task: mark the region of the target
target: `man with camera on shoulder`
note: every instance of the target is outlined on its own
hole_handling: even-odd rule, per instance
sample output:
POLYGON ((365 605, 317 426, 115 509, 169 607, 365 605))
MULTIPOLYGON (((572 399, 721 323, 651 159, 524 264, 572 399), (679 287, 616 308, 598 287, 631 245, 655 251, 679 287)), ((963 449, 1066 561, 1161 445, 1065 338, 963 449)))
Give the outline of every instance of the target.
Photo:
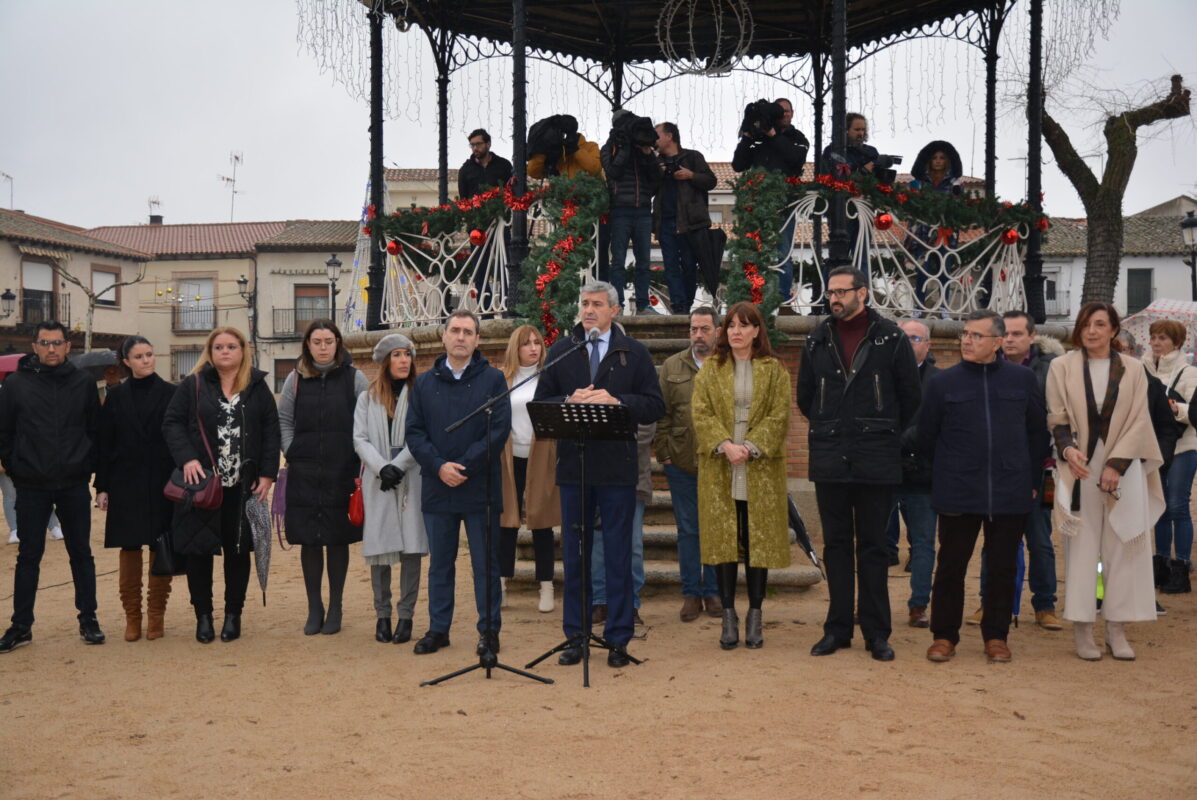
POLYGON ((618 294, 619 304, 623 305, 626 282, 625 264, 629 239, 632 246, 635 262, 636 313, 641 313, 648 308, 651 258, 652 219, 652 202, 661 181, 661 170, 654 148, 658 135, 651 120, 621 109, 615 112, 610 137, 600 150, 602 167, 607 179, 610 195, 610 263, 611 281, 618 294))
MULTIPOLYGON (((748 104, 740 130, 741 137, 733 156, 732 166, 737 173, 752 169, 776 170, 787 177, 801 177, 810 144, 803 134, 791 124, 793 116, 793 105, 788 99, 780 98, 773 102, 762 99, 748 104)), ((796 215, 786 215, 780 235, 778 291, 783 304, 791 300, 793 280, 792 251, 796 225, 796 215)))

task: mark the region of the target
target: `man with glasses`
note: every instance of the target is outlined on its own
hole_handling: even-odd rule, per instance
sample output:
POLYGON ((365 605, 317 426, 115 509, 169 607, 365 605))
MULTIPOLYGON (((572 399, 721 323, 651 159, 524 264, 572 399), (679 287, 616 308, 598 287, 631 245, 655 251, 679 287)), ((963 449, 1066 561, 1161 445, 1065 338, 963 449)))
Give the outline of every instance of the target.
MULTIPOLYGON (((0 461, 17 489, 17 530, 44 531, 52 513, 56 510, 62 528, 74 584, 80 634, 86 644, 100 644, 106 641, 96 618, 96 570, 90 546, 90 492, 87 484, 94 470, 99 401, 94 381, 67 361, 70 345, 65 327, 57 321, 45 321, 36 328, 32 354, 22 357, 0 393, 0 461)), ((20 537, 15 573, 12 624, 0 640, 0 654, 31 642, 35 602, 45 544, 45 536, 20 537)))
POLYGON ((822 639, 812 648, 811 655, 824 656, 850 645, 854 630, 853 607, 859 578, 859 621, 866 648, 877 661, 892 661, 895 655, 888 641, 891 631, 885 531, 895 488, 903 481, 900 435, 915 418, 921 399, 920 379, 911 343, 899 327, 867 306, 867 280, 861 271, 844 266, 829 272, 827 299, 831 313, 807 337, 799 368, 797 404, 809 421, 809 478, 814 482, 824 538, 824 554, 830 598, 822 639))
POLYGON ((1028 514, 1032 509, 1049 443, 1043 396, 1032 370, 997 357, 1006 332, 1003 319, 992 310, 978 310, 968 314, 960 341, 962 362, 934 377, 928 385, 918 420, 918 448, 933 463, 932 505, 939 517, 939 552, 932 592, 931 632, 934 638, 926 657, 933 662, 945 662, 954 657, 963 615, 965 574, 980 530, 984 529, 983 553, 988 567, 981 627, 985 653, 989 663, 1011 661, 1007 639, 1012 613, 1016 560, 1028 514))
POLYGON ((490 151, 491 138, 487 130, 479 128, 471 132, 468 138, 472 156, 463 163, 458 172, 458 194, 460 198, 466 199, 478 194, 488 188, 500 187, 506 184, 513 174, 513 168, 510 161, 490 151))

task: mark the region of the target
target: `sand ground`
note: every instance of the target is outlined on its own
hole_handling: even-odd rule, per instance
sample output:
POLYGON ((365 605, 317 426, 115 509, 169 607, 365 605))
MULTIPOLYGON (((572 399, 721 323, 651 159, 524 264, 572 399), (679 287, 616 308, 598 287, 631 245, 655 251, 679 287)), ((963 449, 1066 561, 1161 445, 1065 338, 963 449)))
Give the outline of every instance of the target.
MULTIPOLYGON (((297 551, 275 554, 267 607, 251 587, 241 641, 201 646, 193 640, 194 621, 181 578, 168 610, 166 638, 126 644, 117 592, 117 552, 103 550, 98 517, 95 536, 101 623, 110 637, 104 646, 86 647, 77 636, 68 563, 61 542, 47 543, 33 644, 0 658, 0 798, 322 798, 326 797, 507 798, 879 797, 884 798, 1197 798, 1197 682, 1194 677, 1197 595, 1164 597, 1168 616, 1130 628, 1138 662, 1083 663, 1073 655, 1070 630, 1050 633, 1028 623, 1029 599, 1024 593, 1023 626, 1011 632, 1013 664, 986 664, 977 627, 966 627, 957 659, 941 666, 924 660, 930 634, 905 626, 908 577, 898 566, 890 571, 896 662, 874 663, 859 644, 826 659, 809 657, 826 608, 826 587, 772 597, 765 605, 766 645, 762 650, 719 651, 717 620, 678 621, 679 597, 659 594, 644 598, 645 636, 630 648, 645 664, 612 671, 600 654, 592 664, 591 689, 581 688, 581 669, 547 661, 535 670, 557 682, 549 687, 499 671, 489 681, 478 671, 429 689, 419 682, 476 662, 468 561, 462 553, 453 646, 431 656, 414 656, 410 645, 376 644, 368 572, 354 549, 346 595, 345 627, 338 636, 302 636, 305 605, 297 551)), ((504 612, 502 659, 519 667, 560 641, 560 613, 539 614, 533 594, 520 592, 504 612)), ((8 615, 16 546, 0 546, 0 614, 8 615)), ((427 625, 423 590, 416 618, 417 636, 427 625)), ((974 559, 968 589, 975 598, 978 567, 974 559)))

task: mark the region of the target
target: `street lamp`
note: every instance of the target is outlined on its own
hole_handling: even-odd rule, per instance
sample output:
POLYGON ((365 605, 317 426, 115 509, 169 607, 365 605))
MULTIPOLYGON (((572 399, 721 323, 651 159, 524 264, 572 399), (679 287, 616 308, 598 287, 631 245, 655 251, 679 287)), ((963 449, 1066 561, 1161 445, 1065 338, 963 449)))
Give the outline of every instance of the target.
POLYGON ((1180 226, 1183 240, 1190 253, 1190 257, 1187 261, 1190 268, 1191 284, 1191 299, 1197 302, 1197 218, 1191 209, 1180 222, 1180 226))
POLYGON ((10 291, 7 287, 0 296, 0 319, 7 318, 13 314, 15 306, 16 295, 10 291))
POLYGON ((326 262, 326 267, 330 288, 329 292, 330 318, 335 322, 336 309, 335 300, 338 291, 336 287, 342 263, 337 257, 334 252, 326 262))
POLYGON ((248 279, 243 274, 236 282, 236 283, 240 297, 248 302, 251 299, 248 291, 248 279))

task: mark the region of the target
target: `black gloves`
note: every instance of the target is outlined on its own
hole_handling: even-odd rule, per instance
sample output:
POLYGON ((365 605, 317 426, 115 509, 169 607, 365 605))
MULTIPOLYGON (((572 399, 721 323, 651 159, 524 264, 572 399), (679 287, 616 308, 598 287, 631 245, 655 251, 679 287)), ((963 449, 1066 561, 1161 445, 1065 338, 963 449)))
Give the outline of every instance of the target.
POLYGON ((380 480, 380 488, 384 491, 389 491, 399 485, 403 479, 405 472, 391 464, 388 464, 381 469, 379 474, 380 480))

